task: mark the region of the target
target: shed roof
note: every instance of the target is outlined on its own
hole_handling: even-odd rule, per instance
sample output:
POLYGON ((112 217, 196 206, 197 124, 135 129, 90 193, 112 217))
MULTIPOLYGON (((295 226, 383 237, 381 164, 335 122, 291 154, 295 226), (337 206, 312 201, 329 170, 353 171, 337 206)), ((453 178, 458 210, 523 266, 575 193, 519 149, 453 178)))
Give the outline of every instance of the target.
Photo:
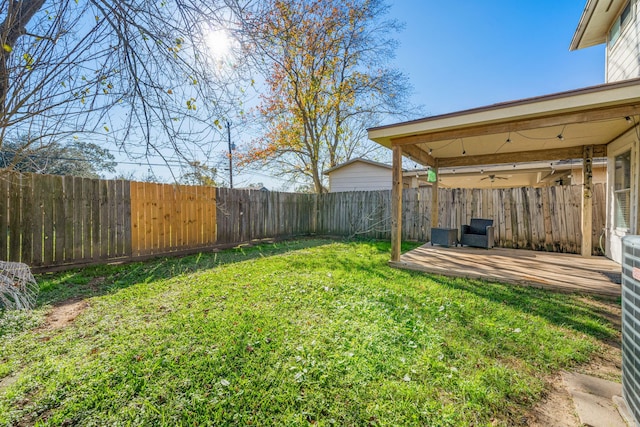
POLYGON ((359 157, 360 158, 355 158, 348 161, 335 166, 323 172, 327 175, 337 170, 353 164, 359 162, 387 169, 392 169, 392 166, 390 165, 374 161, 359 157))

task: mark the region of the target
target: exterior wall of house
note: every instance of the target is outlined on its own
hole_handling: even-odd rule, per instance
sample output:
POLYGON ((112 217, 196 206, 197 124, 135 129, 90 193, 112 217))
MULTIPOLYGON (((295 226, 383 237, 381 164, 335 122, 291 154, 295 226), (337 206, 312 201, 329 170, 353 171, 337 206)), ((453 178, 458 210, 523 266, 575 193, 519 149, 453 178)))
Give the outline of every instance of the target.
POLYGON ((631 4, 631 20, 626 25, 621 28, 618 36, 615 41, 611 40, 611 32, 609 35, 606 50, 606 82, 613 82, 640 77, 640 25, 639 2, 636 0, 630 0, 631 4))
POLYGON ((392 173, 391 168, 386 168, 362 162, 355 162, 335 170, 329 173, 329 178, 330 192, 359 191, 386 190, 390 190, 392 186, 392 173))
POLYGON ((622 245, 621 240, 625 235, 632 234, 638 234, 640 231, 640 220, 637 207, 640 200, 640 145, 636 133, 636 129, 632 129, 608 145, 607 150, 608 154, 607 219, 607 228, 606 233, 607 237, 606 252, 607 257, 619 263, 622 261, 622 245), (616 203, 618 203, 616 199, 616 157, 626 152, 630 152, 630 197, 628 201, 630 208, 629 228, 621 228, 616 225, 616 203))

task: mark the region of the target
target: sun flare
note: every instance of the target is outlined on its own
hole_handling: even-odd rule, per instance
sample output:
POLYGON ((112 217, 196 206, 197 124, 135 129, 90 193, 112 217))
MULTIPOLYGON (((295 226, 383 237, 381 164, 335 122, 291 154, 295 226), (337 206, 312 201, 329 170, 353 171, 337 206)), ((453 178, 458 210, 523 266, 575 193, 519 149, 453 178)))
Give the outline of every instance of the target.
POLYGON ((212 30, 205 36, 205 42, 208 50, 214 59, 222 59, 228 57, 231 53, 233 43, 230 35, 228 31, 224 29, 215 29, 217 30, 212 30))

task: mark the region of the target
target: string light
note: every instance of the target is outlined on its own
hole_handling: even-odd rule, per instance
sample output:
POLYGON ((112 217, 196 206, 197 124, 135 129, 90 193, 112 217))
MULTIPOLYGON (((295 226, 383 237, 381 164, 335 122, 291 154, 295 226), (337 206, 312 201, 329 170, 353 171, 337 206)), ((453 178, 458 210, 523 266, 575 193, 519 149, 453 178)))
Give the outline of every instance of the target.
POLYGON ((573 159, 571 159, 570 162, 570 173, 567 177, 567 178, 572 179, 573 179, 573 159))

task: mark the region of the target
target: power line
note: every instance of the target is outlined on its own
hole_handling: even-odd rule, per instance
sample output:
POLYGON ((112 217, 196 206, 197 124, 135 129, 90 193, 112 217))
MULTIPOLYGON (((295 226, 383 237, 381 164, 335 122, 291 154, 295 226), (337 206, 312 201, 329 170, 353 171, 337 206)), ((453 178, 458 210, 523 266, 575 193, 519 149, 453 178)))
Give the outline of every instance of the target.
MULTIPOLYGON (((165 163, 134 162, 130 161, 118 161, 114 160, 113 162, 119 164, 142 166, 144 165, 151 166, 157 166, 161 167, 168 166, 171 164, 177 166, 188 166, 190 162, 182 162, 174 160, 169 160, 165 163)), ((85 162, 91 162, 91 159, 83 158, 77 158, 61 156, 40 155, 34 154, 29 154, 24 156, 24 158, 31 159, 37 159, 60 160, 72 161, 85 162)))

